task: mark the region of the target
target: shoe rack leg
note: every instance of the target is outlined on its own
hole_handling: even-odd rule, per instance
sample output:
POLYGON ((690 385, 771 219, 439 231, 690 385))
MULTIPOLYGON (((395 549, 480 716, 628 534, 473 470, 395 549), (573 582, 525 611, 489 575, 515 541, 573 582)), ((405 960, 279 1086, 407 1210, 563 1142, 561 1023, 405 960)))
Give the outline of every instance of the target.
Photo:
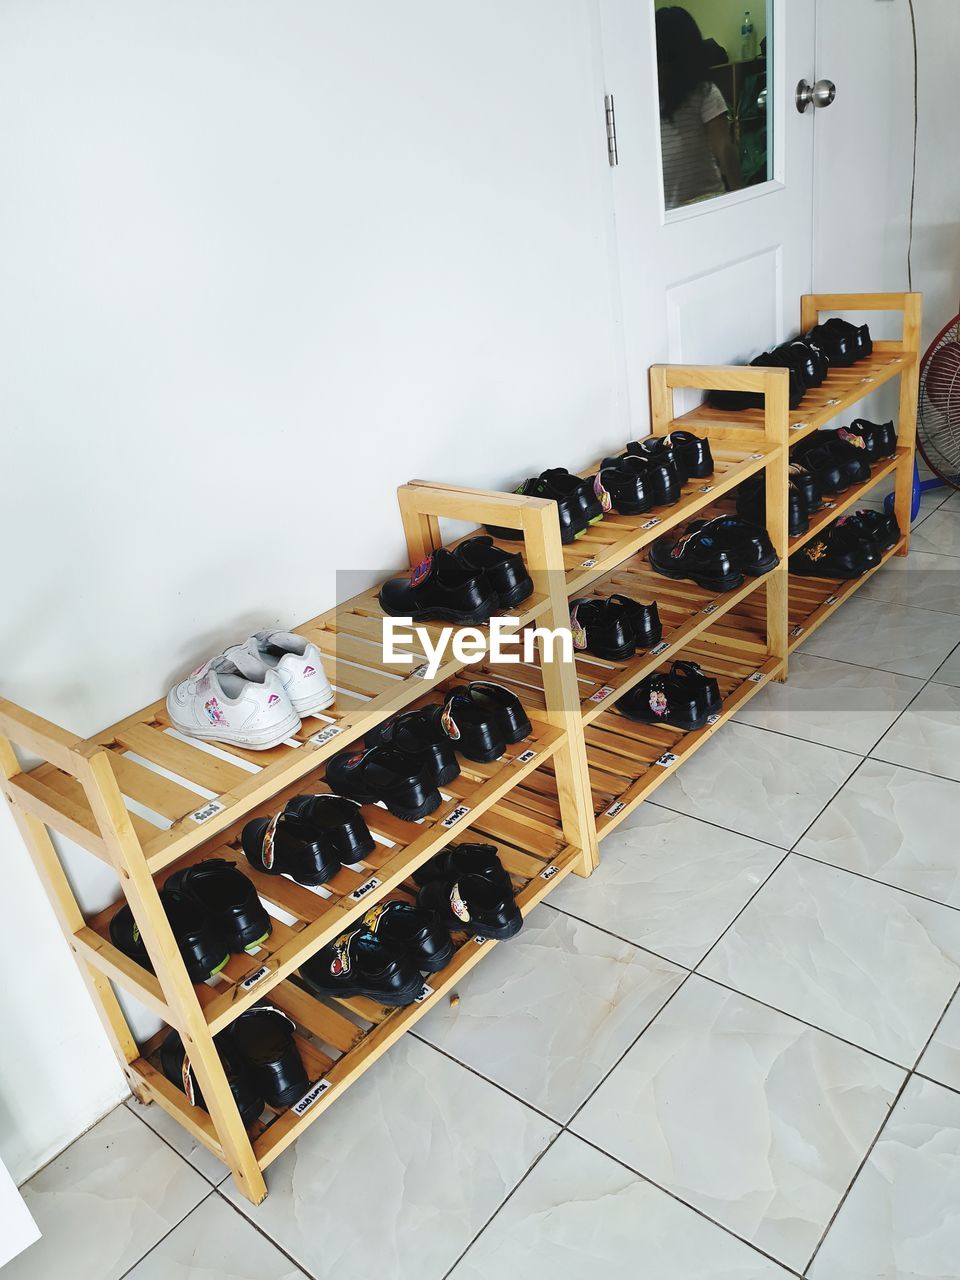
POLYGON ((765 472, 766 521, 768 533, 780 559, 780 566, 766 577, 766 613, 768 654, 782 660, 782 668, 777 678, 779 682, 786 682, 788 671, 788 581, 789 535, 788 496, 789 456, 789 373, 785 370, 769 370, 764 395, 764 424, 767 443, 778 447, 778 452, 768 457, 765 472))
POLYGON ((918 293, 904 294, 903 333, 903 347, 914 353, 915 358, 909 367, 901 373, 897 432, 899 448, 909 448, 910 454, 900 459, 896 471, 895 514, 904 538, 903 545, 898 552, 899 556, 908 554, 911 535, 912 508, 919 387, 919 350, 921 338, 922 308, 922 295, 918 293))
MULTIPOLYGON (((558 661, 545 661, 543 640, 539 644, 547 717, 552 724, 565 730, 565 739, 554 759, 563 830, 567 840, 583 851, 574 872, 588 877, 599 863, 599 853, 575 664, 558 661)), ((548 593, 550 606, 537 623, 552 630, 569 627, 569 612, 563 556, 555 512, 545 503, 540 508, 524 509, 523 528, 528 565, 538 590, 548 593)))
POLYGON ((221 1061, 128 814, 106 751, 101 748, 91 748, 78 774, 127 899, 140 930, 171 1013, 171 1019, 183 1038, 185 1049, 195 1071, 226 1161, 239 1190, 255 1205, 266 1197, 266 1185, 247 1132, 243 1125, 221 1061))

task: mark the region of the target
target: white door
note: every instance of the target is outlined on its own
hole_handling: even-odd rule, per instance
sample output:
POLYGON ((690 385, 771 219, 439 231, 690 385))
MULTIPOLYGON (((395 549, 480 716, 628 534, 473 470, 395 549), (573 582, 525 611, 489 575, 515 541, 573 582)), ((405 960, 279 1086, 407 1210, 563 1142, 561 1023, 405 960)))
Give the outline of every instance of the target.
POLYGON ((773 178, 765 183, 665 213, 660 175, 660 128, 653 0, 601 0, 598 40, 605 92, 614 98, 618 162, 610 171, 616 224, 615 242, 622 293, 624 353, 632 425, 643 433, 648 422, 647 366, 652 359, 709 364, 742 362, 797 330, 800 295, 812 286, 812 205, 814 109, 800 115, 793 100, 799 79, 815 80, 816 0, 773 0, 767 52, 772 59, 773 178))

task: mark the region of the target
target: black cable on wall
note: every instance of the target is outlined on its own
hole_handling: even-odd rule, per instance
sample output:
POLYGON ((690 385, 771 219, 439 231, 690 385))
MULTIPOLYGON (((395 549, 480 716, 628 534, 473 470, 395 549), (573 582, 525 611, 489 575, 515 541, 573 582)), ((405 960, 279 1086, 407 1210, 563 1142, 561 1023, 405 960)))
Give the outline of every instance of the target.
POLYGON ((911 24, 913 49, 913 105, 914 111, 912 169, 908 229, 907 265, 908 289, 913 292, 912 257, 917 164, 918 130, 918 43, 916 17, 914 0, 908 0, 911 24))

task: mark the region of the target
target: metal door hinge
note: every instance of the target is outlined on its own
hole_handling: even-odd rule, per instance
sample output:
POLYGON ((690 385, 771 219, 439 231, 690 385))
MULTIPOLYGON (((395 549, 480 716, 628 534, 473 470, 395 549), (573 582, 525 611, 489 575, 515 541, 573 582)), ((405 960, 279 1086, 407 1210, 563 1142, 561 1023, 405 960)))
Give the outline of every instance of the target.
POLYGON ((614 100, 612 95, 608 94, 604 98, 607 144, 608 160, 611 167, 618 165, 618 156, 614 100))

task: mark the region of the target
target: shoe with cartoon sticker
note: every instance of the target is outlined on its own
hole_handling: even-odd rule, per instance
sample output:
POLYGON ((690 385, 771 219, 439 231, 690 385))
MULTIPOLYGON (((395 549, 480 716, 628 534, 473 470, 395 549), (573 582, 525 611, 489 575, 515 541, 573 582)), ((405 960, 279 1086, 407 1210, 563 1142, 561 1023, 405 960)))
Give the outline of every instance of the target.
POLYGON ((640 442, 628 444, 626 452, 618 457, 608 457, 603 460, 602 466, 619 465, 641 477, 645 491, 654 506, 673 505, 680 499, 682 486, 675 459, 664 456, 653 456, 647 451, 640 448, 640 442))
POLYGON ((242 648, 237 648, 230 659, 222 655, 202 665, 167 694, 166 707, 172 726, 182 734, 214 742, 222 742, 255 750, 266 750, 280 745, 301 727, 301 721, 278 674, 242 648))
POLYGON ((577 474, 571 473, 565 467, 549 468, 542 472, 540 478, 550 488, 562 497, 570 501, 588 525, 598 524, 603 518, 603 507, 594 490, 592 482, 577 474))
POLYGON ((655 673, 647 677, 621 697, 616 703, 618 711, 627 718, 649 724, 661 724, 684 730, 699 729, 705 725, 710 714, 701 692, 686 682, 676 680, 662 673, 655 673))
POLYGON ((410 821, 415 821, 432 813, 439 807, 441 800, 426 758, 410 756, 391 745, 379 744, 364 750, 347 750, 328 760, 324 779, 333 791, 360 804, 383 803, 394 816, 410 821))
POLYGON ((667 534, 656 540, 650 548, 648 555, 650 564, 655 571, 671 579, 689 579, 708 590, 722 592, 735 589, 744 583, 743 565, 724 540, 718 538, 711 527, 713 521, 688 531, 685 535, 667 534))
POLYGON ((718 682, 715 677, 709 675, 695 662, 683 659, 678 659, 672 663, 669 674, 671 679, 682 693, 690 695, 696 704, 698 717, 701 713, 707 716, 718 714, 722 709, 722 701, 718 682))
POLYGON ((365 735, 364 742, 367 747, 381 743, 392 746, 409 756, 425 759, 436 786, 444 786, 455 780, 460 774, 455 745, 444 727, 442 720, 443 704, 430 704, 421 708, 403 713, 379 725, 365 735))
POLYGON ((512 892, 512 883, 498 856, 497 846, 483 843, 463 843, 450 845, 414 872, 413 879, 419 887, 437 880, 455 880, 466 875, 486 878, 502 892, 512 892))
POLYGON ((413 954, 378 937, 360 925, 355 929, 342 935, 301 965, 299 973, 308 988, 316 994, 331 997, 366 996, 383 1005, 402 1007, 413 1003, 423 992, 423 978, 413 954))
POLYGON ((378 597, 381 608, 387 615, 412 618, 414 622, 432 619, 467 624, 485 624, 499 605, 497 594, 485 571, 465 567, 453 553, 443 548, 438 548, 417 565, 407 577, 393 578, 382 584, 378 597))
POLYGON ((820 535, 811 539, 789 558, 789 571, 800 576, 848 580, 858 578, 869 568, 870 554, 861 537, 851 528, 832 525, 820 535))
POLYGON ((276 671, 297 714, 304 718, 315 715, 333 703, 335 695, 324 670, 321 653, 317 646, 295 633, 280 631, 257 632, 242 645, 227 649, 224 656, 230 658, 237 648, 243 648, 269 669, 276 671))
MULTIPOLYGON (((233 1096, 245 1128, 249 1128, 260 1116, 264 1110, 265 1100, 253 1081, 252 1074, 234 1045, 228 1028, 214 1039, 233 1096)), ((160 1046, 159 1056, 162 1070, 167 1079, 186 1094, 190 1104, 207 1111, 207 1106, 179 1033, 172 1029, 160 1046)))
MULTIPOLYGON (((244 825, 241 835, 241 844, 248 861, 256 870, 269 875, 287 875, 301 885, 316 886, 330 881, 342 867, 341 857, 325 829, 301 818, 288 806, 272 817, 255 818, 244 825)), ((359 807, 341 797, 334 798, 345 806, 350 804, 363 822, 359 807)), ((314 797, 299 797, 296 799, 310 799, 314 797)), ((356 861, 357 857, 350 857, 349 861, 356 861)))
POLYGON ((374 905, 365 913, 360 922, 365 929, 386 943, 410 955, 421 972, 440 972, 452 958, 454 949, 448 931, 433 912, 404 901, 394 900, 374 905))
POLYGON ((458 544, 454 550, 454 555, 465 568, 473 572, 484 572, 495 590, 501 610, 513 608, 533 594, 534 586, 522 557, 519 553, 508 552, 495 545, 491 537, 483 535, 468 539, 458 544))
MULTIPOLYGON (((195 983, 203 982, 221 971, 230 959, 229 947, 215 923, 194 898, 172 889, 163 888, 159 896, 191 981, 195 983)), ((130 907, 126 904, 111 917, 109 928, 110 940, 120 951, 151 972, 153 968, 146 948, 130 907)))
POLYGON ((779 558, 765 528, 747 521, 738 516, 724 515, 708 521, 696 520, 687 525, 687 534, 695 534, 701 531, 708 533, 716 545, 729 553, 734 565, 750 576, 761 576, 771 571, 779 565, 779 558))
POLYGON ((295 1024, 289 1016, 273 1006, 265 1004, 257 1004, 239 1015, 231 1025, 230 1033, 234 1047, 245 1064, 255 1087, 270 1107, 281 1110, 299 1101, 309 1088, 310 1081, 304 1068, 294 1036, 295 1024))
POLYGON ((172 874, 165 882, 165 890, 178 892, 193 899, 212 921, 232 952, 238 953, 253 950, 265 941, 272 931, 271 918, 261 902, 251 881, 229 860, 210 857, 172 874))
MULTIPOLYGON (((588 526, 588 521, 583 511, 578 493, 564 493, 542 477, 531 477, 521 482, 513 491, 517 494, 551 500, 556 502, 561 541, 565 545, 583 536, 588 526)), ((485 524, 485 528, 490 534, 501 540, 522 540, 524 536, 522 529, 485 524)))
POLYGON ((449 874, 430 881, 419 889, 417 902, 422 908, 435 912, 444 926, 453 932, 459 932, 502 940, 515 936, 522 929, 523 918, 514 898, 512 887, 482 874, 449 874))
POLYGON ((570 608, 570 627, 574 651, 587 652, 608 661, 624 661, 636 652, 637 637, 624 607, 612 600, 585 597, 572 600, 570 608))
POLYGON ((894 422, 890 420, 883 423, 874 423, 864 419, 856 419, 845 429, 849 434, 867 437, 872 437, 875 459, 881 459, 895 456, 897 445, 897 436, 894 422))
POLYGON ((629 466, 617 459, 605 459, 598 472, 589 479, 605 514, 616 513, 625 515, 642 514, 653 508, 654 500, 650 493, 642 470, 629 466))

